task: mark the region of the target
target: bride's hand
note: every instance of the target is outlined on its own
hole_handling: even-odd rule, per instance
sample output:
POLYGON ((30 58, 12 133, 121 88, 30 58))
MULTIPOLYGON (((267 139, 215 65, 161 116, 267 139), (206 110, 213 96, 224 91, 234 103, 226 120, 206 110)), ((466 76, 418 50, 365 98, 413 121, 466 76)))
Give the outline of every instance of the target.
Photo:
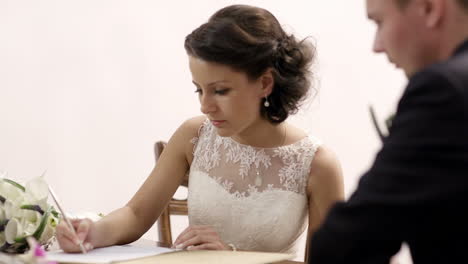
POLYGON ((93 232, 95 232, 95 226, 93 221, 89 219, 71 219, 71 223, 75 229, 75 233, 71 231, 65 221, 60 221, 56 228, 56 237, 59 244, 60 248, 66 252, 80 252, 79 242, 82 242, 84 246, 88 251, 93 249, 93 243, 91 238, 93 237, 93 232))
POLYGON ((212 227, 208 226, 188 226, 178 237, 174 243, 174 247, 178 249, 197 250, 230 250, 230 247, 223 242, 220 238, 218 234, 212 227))

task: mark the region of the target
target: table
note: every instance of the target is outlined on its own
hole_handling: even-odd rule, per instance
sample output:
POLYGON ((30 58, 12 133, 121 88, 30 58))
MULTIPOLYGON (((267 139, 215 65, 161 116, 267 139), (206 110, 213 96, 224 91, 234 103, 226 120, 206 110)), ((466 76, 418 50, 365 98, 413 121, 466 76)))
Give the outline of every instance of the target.
MULTIPOLYGON (((149 240, 140 240, 134 243, 156 243, 156 246, 163 247, 168 247, 170 246, 166 244, 161 242, 155 241, 157 242, 153 242, 149 240)), ((304 264, 304 262, 300 261, 294 261, 288 260, 286 261, 276 262, 276 264, 304 264)))
MULTIPOLYGON (((155 256, 147 258, 143 259, 135 260, 130 261, 120 262, 120 264, 148 264, 161 263, 165 263, 163 262, 157 262, 159 256, 155 256)), ((135 244, 148 245, 148 243, 155 244, 160 247, 169 247, 168 245, 160 242, 155 242, 150 240, 146 240, 142 239, 135 242, 134 241, 135 244)), ((295 261, 287 260, 286 261, 274 262, 277 264, 304 264, 304 262, 299 261, 295 261)), ((188 253, 192 253, 189 251, 185 252, 188 253)), ((159 257, 160 260, 162 258, 160 257, 159 257)))
MULTIPOLYGON (((149 257, 142 258, 128 261, 121 261, 116 263, 121 264, 175 264, 184 263, 217 264, 219 263, 234 264, 241 263, 239 264, 250 263, 254 264, 267 263, 272 263, 271 260, 277 260, 279 254, 275 253, 251 252, 244 252, 240 251, 236 252, 226 251, 179 251, 175 252, 171 252, 149 257)), ((155 245, 161 247, 167 247, 167 245, 149 240, 142 239, 132 243, 134 245, 151 246, 155 245)), ((290 261, 283 261, 279 262, 273 262, 279 264, 304 264, 304 262, 290 261)), ((60 263, 64 264, 68 263, 60 263)))

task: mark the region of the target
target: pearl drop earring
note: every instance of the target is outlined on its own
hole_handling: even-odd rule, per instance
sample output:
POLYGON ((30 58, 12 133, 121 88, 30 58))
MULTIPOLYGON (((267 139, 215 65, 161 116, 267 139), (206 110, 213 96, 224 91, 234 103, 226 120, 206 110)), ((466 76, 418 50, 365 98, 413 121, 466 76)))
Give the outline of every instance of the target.
POLYGON ((265 98, 264 107, 268 108, 270 105, 270 104, 266 95, 265 98))

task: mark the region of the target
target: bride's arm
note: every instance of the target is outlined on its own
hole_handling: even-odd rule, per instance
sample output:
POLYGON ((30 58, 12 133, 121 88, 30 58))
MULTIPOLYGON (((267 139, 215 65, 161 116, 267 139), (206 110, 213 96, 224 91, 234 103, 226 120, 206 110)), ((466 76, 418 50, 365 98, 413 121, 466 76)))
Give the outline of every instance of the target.
MULTIPOLYGON (((310 238, 320 225, 324 219, 329 209, 335 202, 344 200, 344 187, 341 167, 336 157, 332 151, 323 146, 321 146, 317 151, 311 165, 311 169, 308 182, 307 189, 308 202, 309 208, 308 243, 310 242, 310 238)), ((306 255, 308 251, 307 248, 314 245, 306 245, 306 255)))

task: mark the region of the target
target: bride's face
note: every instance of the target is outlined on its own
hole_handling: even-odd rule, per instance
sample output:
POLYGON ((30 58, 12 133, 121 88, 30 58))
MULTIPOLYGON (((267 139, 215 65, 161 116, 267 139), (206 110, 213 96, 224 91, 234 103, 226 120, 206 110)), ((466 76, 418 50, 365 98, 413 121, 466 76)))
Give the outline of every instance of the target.
POLYGON ((189 55, 189 65, 192 76, 199 98, 201 110, 217 129, 219 136, 232 136, 240 133, 250 126, 262 119, 260 113, 260 106, 262 98, 266 96, 261 80, 249 80, 246 73, 234 70, 229 66, 205 61, 189 55))

